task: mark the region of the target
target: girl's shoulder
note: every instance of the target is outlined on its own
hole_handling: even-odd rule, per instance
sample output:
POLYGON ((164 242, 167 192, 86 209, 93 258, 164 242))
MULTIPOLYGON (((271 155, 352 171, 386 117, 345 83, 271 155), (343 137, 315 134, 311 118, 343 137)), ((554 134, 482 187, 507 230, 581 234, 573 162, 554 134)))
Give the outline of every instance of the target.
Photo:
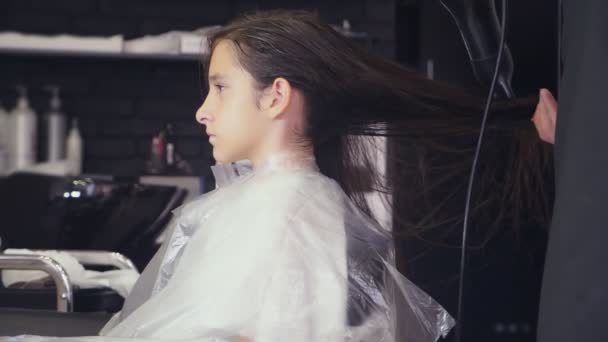
POLYGON ((265 191, 281 191, 286 197, 299 196, 304 196, 313 194, 334 193, 339 192, 341 189, 338 183, 334 180, 326 176, 319 172, 313 171, 294 171, 290 172, 278 172, 264 175, 257 180, 252 181, 256 190, 265 191))
POLYGON ((334 180, 316 171, 297 171, 295 172, 281 172, 266 174, 256 179, 252 179, 251 186, 245 191, 249 197, 259 201, 267 201, 274 202, 273 207, 294 210, 303 205, 311 202, 322 203, 342 196, 342 191, 338 183, 334 180))

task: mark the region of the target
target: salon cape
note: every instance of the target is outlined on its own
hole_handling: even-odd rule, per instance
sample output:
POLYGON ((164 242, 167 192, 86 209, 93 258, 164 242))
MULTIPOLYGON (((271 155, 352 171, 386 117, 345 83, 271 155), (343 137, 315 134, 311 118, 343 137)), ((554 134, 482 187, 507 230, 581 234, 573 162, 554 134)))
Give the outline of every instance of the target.
POLYGON ((385 341, 430 342, 446 335, 454 324, 452 317, 435 301, 400 274, 395 268, 391 235, 370 218, 359 211, 335 181, 321 174, 313 159, 305 163, 291 163, 286 158, 274 158, 254 172, 241 165, 225 164, 212 167, 219 188, 175 209, 168 237, 137 281, 121 312, 115 315, 100 332, 100 336, 56 338, 27 335, 7 339, 17 341, 233 341, 236 335, 260 342, 385 341))

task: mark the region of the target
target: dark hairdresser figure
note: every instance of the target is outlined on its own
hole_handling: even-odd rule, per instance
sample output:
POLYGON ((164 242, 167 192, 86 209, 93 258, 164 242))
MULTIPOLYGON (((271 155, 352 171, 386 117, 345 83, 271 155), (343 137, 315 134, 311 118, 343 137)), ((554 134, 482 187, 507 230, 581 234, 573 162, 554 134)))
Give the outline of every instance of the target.
MULTIPOLYGON (((556 195, 544 273, 539 316, 538 342, 608 341, 608 330, 605 325, 608 315, 608 247, 608 208, 606 204, 608 193, 608 137, 606 129, 608 125, 608 113, 605 102, 608 91, 607 83, 608 77, 608 0, 563 0, 562 58, 564 67, 559 92, 559 112, 555 137, 555 173, 556 195)), ((551 125, 556 122, 547 106, 538 106, 534 121, 544 141, 551 140, 551 125)))

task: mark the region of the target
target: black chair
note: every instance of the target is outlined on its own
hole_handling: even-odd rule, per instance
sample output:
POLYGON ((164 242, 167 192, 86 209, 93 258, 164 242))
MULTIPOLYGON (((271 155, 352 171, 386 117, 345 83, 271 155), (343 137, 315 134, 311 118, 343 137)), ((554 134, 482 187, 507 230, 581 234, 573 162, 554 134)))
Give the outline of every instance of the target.
MULTIPOLYGON (((19 248, 53 250, 77 250, 78 258, 93 269, 102 270, 118 266, 132 267, 140 270, 144 268, 159 247, 156 241, 171 217, 171 211, 183 202, 188 191, 176 187, 144 185, 130 182, 118 182, 103 178, 66 178, 24 173, 17 173, 0 180, 0 251, 9 248, 19 248), (121 265, 116 259, 129 260, 121 265)), ((108 288, 82 289, 73 288, 70 296, 71 304, 63 310, 57 306, 66 298, 61 298, 61 277, 55 277, 55 288, 21 289, 4 288, 0 283, 0 307, 39 309, 52 309, 56 307, 63 311, 94 312, 115 312, 121 309, 124 299, 114 291, 108 288)), ((19 261, 0 254, 0 258, 11 267, 34 263, 44 264, 44 260, 27 259, 19 261)), ((49 271, 58 268, 43 265, 49 271)), ((0 269, 8 267, 0 261, 0 269)))

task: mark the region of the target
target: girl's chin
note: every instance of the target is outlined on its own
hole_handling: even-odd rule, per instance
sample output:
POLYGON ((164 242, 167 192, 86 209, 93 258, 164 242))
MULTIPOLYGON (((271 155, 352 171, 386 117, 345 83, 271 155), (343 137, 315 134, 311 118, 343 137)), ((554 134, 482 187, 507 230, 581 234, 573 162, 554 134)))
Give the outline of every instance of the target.
POLYGON ((232 158, 226 156, 219 153, 218 152, 216 148, 214 146, 213 151, 213 156, 214 160, 218 163, 225 164, 237 161, 232 158))
POLYGON ((240 161, 246 159, 248 159, 245 153, 235 149, 230 149, 226 150, 225 145, 223 149, 216 145, 212 145, 212 154, 215 161, 219 163, 225 164, 240 161))

